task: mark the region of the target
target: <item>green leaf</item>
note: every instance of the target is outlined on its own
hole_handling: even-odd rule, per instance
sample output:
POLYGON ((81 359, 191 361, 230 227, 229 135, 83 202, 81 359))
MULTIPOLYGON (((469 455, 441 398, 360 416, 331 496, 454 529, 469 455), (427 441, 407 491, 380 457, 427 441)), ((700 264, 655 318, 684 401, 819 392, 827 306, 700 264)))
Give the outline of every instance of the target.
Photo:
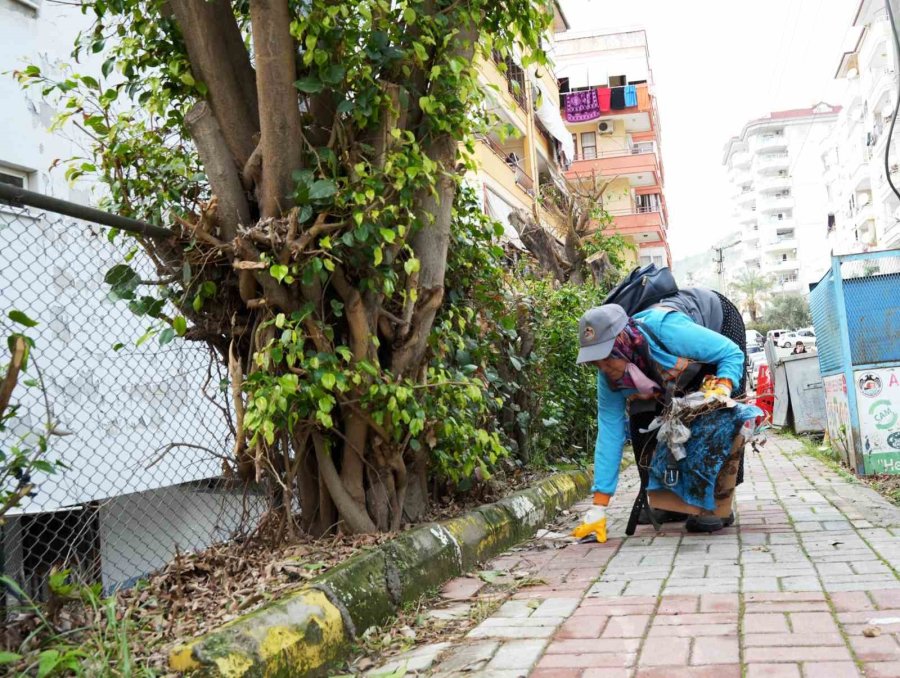
POLYGON ((396 233, 394 230, 385 228, 380 228, 379 231, 383 239, 390 244, 394 244, 396 237, 396 233))
POLYGON ((159 339, 159 343, 161 346, 166 345, 172 341, 175 336, 175 331, 172 327, 168 327, 163 330, 160 334, 159 339))
POLYGON ((324 87, 323 83, 313 76, 310 75, 294 82, 294 85, 299 91, 310 94, 321 92, 324 87))
POLYGON ((289 269, 287 265, 276 264, 272 266, 269 270, 270 275, 279 282, 282 282, 289 272, 289 269))
POLYGON ((187 322, 185 316, 176 316, 173 321, 173 327, 178 336, 184 336, 187 330, 187 322))
POLYGON ((407 260, 404 264, 404 269, 408 276, 412 274, 420 269, 420 261, 414 257, 407 260))
POLYGON ((284 326, 286 321, 286 317, 284 313, 278 313, 275 319, 275 324, 277 328, 282 329, 284 326))
POLYGON ((26 327, 34 327, 38 325, 37 321, 33 320, 23 312, 17 310, 13 310, 8 313, 9 319, 16 323, 17 323, 26 327))
POLYGON ((108 77, 112 71, 114 67, 116 62, 115 58, 110 58, 105 61, 101 67, 101 71, 104 77, 108 77))
POLYGON ((340 64, 331 64, 322 74, 322 81, 329 84, 334 85, 338 84, 343 80, 346 70, 344 66, 340 64))
POLYGON ((23 656, 12 652, 4 651, 0 651, 0 665, 8 664, 19 661, 23 656))
POLYGON ((403 18, 406 23, 411 24, 415 23, 416 19, 416 13, 414 9, 410 7, 406 7, 403 11, 403 18))
POLYGON ((333 389, 336 383, 336 378, 334 374, 329 372, 322 375, 321 382, 323 387, 329 390, 333 389))
POLYGON ((327 179, 321 179, 314 182, 311 186, 309 192, 309 196, 310 200, 324 200, 333 196, 337 191, 337 186, 334 181, 327 179))
POLYGON ((382 248, 379 246, 374 248, 374 257, 373 261, 375 266, 377 266, 381 264, 383 260, 383 253, 382 248))
POLYGON ((59 664, 61 660, 60 651, 51 649, 41 652, 39 656, 37 678, 45 678, 53 672, 59 664))

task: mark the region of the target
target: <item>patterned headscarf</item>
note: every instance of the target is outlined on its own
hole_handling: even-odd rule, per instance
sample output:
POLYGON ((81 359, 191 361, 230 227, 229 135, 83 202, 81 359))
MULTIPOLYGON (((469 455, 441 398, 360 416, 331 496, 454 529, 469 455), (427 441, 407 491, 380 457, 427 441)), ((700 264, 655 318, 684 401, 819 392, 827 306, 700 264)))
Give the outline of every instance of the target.
POLYGON ((625 373, 622 378, 612 385, 616 388, 629 388, 638 390, 641 394, 650 395, 662 391, 661 387, 648 377, 647 373, 651 371, 649 363, 649 353, 646 339, 633 319, 629 318, 625 327, 616 338, 610 356, 628 361, 625 373))

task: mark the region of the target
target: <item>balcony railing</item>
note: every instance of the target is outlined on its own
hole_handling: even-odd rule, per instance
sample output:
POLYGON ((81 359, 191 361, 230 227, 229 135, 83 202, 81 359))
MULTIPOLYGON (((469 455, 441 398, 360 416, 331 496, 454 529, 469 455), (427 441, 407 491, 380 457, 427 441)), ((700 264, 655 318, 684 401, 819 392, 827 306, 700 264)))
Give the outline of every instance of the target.
POLYGON ((652 205, 646 206, 638 205, 629 208, 610 210, 606 212, 611 216, 623 216, 639 214, 661 213, 662 210, 660 205, 652 205))
POLYGON ((479 136, 479 140, 483 143, 510 168, 514 175, 516 184, 530 195, 534 196, 534 184, 533 180, 525 171, 521 164, 521 159, 518 158, 515 153, 507 151, 489 136, 479 136))
POLYGON ((594 148, 582 149, 576 156, 575 161, 592 160, 614 157, 622 157, 645 154, 655 154, 656 148, 654 142, 640 142, 629 148, 616 149, 599 151, 594 148))

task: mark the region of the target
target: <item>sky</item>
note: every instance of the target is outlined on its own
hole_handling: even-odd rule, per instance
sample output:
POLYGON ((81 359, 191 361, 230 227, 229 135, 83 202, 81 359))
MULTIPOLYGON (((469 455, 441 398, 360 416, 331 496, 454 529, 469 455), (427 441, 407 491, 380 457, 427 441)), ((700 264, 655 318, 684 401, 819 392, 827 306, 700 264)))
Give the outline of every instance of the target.
POLYGON ((636 27, 646 28, 662 132, 661 147, 666 175, 665 193, 670 215, 669 237, 673 260, 704 250, 730 230, 732 205, 726 171, 722 163, 725 144, 751 120, 773 111, 809 107, 820 101, 841 105, 843 84, 833 78, 843 52, 852 48, 853 31, 851 24, 860 0, 561 0, 570 25, 579 29, 600 29, 605 32, 636 27))

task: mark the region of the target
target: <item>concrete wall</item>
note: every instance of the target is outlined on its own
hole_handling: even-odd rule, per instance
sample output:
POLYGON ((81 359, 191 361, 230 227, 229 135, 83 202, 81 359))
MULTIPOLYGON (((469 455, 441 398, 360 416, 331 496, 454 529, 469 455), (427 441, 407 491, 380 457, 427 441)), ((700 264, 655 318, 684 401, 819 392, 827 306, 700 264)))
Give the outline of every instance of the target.
MULTIPOLYGON (((13 78, 4 74, 0 79, 0 165, 0 171, 11 169, 26 174, 29 189, 81 203, 89 202, 89 184, 82 182, 71 188, 64 179, 64 168, 49 169, 55 161, 84 153, 84 139, 48 132, 56 111, 41 100, 40 90, 24 92, 13 78)), ((68 56, 78 31, 89 28, 90 20, 76 7, 57 4, 43 0, 24 2, 17 0, 0 0, 0 73, 22 68, 31 63, 39 65, 45 73, 64 73, 63 65, 71 60, 68 56)), ((88 57, 88 70, 93 63, 88 57)))

